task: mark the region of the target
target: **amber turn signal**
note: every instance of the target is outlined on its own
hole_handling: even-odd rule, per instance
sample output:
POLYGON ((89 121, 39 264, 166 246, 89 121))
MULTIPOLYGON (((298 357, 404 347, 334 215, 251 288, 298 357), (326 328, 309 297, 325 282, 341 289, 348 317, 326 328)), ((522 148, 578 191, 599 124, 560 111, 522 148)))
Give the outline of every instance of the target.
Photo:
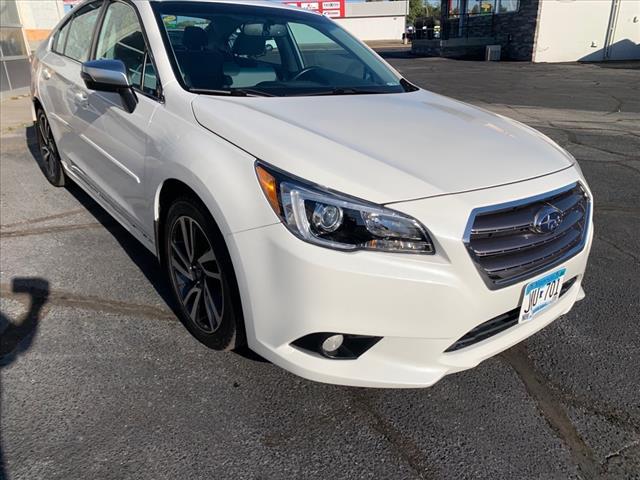
POLYGON ((275 212, 280 216, 281 212, 277 194, 277 188, 276 181, 273 175, 272 175, 260 165, 256 165, 256 171, 260 185, 268 201, 275 212))

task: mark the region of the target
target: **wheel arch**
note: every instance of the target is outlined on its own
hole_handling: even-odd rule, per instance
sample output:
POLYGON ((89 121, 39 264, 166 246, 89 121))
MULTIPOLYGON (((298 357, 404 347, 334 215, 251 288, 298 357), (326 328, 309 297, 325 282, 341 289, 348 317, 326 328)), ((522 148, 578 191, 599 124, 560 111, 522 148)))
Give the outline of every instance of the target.
POLYGON ((42 103, 37 96, 33 96, 32 98, 31 107, 32 119, 35 123, 37 120, 37 111, 41 108, 44 112, 44 107, 42 103))
MULTIPOLYGON (((207 201, 206 196, 202 195, 195 189, 183 180, 171 177, 164 180, 157 188, 154 200, 154 229, 156 254, 163 270, 166 266, 164 262, 165 254, 164 238, 166 225, 166 215, 172 203, 179 198, 187 197, 199 203, 210 216, 214 226, 218 231, 219 237, 226 251, 231 267, 229 281, 232 285, 232 297, 237 309, 239 317, 239 345, 246 345, 246 328, 243 304, 238 281, 238 266, 234 261, 231 247, 228 242, 228 226, 221 217, 218 209, 218 216, 214 210, 218 208, 217 203, 213 209, 207 201)), ((213 202, 212 197, 207 200, 213 202)))
POLYGON ((164 223, 167 212, 170 206, 177 198, 184 197, 189 197, 199 202, 207 211, 211 216, 215 224, 224 238, 224 234, 217 217, 201 194, 200 194, 186 182, 180 179, 171 177, 166 179, 157 187, 154 199, 154 230, 157 259, 162 262, 164 252, 163 247, 164 223))

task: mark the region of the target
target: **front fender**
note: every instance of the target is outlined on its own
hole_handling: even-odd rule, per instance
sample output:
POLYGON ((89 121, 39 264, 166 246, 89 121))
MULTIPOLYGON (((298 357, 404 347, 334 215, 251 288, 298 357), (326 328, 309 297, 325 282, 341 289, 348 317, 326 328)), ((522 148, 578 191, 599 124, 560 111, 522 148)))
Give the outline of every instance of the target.
POLYGON ((150 136, 146 162, 148 197, 150 201, 148 224, 149 232, 159 219, 160 212, 159 201, 163 185, 170 179, 178 180, 192 189, 208 209, 224 236, 279 222, 278 218, 268 204, 259 186, 254 168, 255 158, 242 150, 197 124, 174 114, 162 108, 156 113, 150 125, 150 136))

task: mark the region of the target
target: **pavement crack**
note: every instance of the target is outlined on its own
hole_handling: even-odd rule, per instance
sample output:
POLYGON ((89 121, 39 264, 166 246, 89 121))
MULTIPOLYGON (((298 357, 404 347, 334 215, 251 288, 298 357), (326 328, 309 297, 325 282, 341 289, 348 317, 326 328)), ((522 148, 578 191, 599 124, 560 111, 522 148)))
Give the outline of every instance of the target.
POLYGON ((598 151, 605 154, 614 155, 620 157, 627 157, 626 154, 607 149, 587 144, 577 139, 577 137, 572 131, 572 135, 569 136, 569 142, 583 147, 598 151))
POLYGON ((569 449, 572 459, 579 468, 583 478, 587 480, 599 478, 601 474, 601 467, 595 458, 593 451, 581 438, 553 390, 549 387, 548 382, 535 368, 529 358, 525 347, 520 344, 500 354, 515 371, 523 383, 526 389, 536 403, 542 416, 553 430, 569 449))
POLYGON ((631 170, 635 173, 640 173, 640 169, 638 169, 635 167, 631 165, 626 164, 625 161, 621 161, 616 163, 623 168, 626 168, 631 170))
POLYGON ((612 458, 618 457, 627 450, 628 450, 636 446, 640 445, 640 440, 637 440, 623 446, 616 451, 606 455, 605 460, 605 464, 609 462, 612 458))
POLYGON ((424 480, 428 478, 428 469, 423 463, 423 455, 417 445, 410 439, 405 436, 378 412, 376 410, 371 403, 368 396, 372 391, 363 389, 352 390, 351 395, 355 404, 359 407, 359 410, 367 414, 367 419, 370 426, 381 435, 387 441, 398 456, 407 463, 414 473, 420 478, 424 480))
POLYGON ((0 229, 4 229, 44 222, 76 215, 88 211, 84 208, 79 208, 64 212, 41 217, 39 217, 2 225, 0 225, 0 229))
MULTIPOLYGON (((34 287, 26 291, 34 298, 46 298, 48 304, 55 306, 73 308, 92 310, 99 312, 150 318, 159 320, 174 321, 176 318, 175 314, 170 310, 154 306, 101 298, 102 297, 87 295, 80 295, 68 292, 55 290, 45 291, 34 287)), ((4 283, 0 285, 0 295, 4 297, 18 299, 22 294, 14 293, 11 286, 4 283)))
POLYGON ((637 255, 619 246, 614 242, 603 236, 600 234, 597 235, 597 239, 606 243, 612 247, 617 251, 633 259, 635 262, 640 264, 640 257, 637 255))
POLYGON ((579 397, 574 394, 564 391, 562 387, 557 385, 551 385, 561 398, 564 403, 578 409, 583 410, 593 415, 599 416, 603 418, 608 422, 622 429, 631 430, 640 435, 640 422, 630 414, 605 403, 579 397))
POLYGON ((624 105, 624 102, 620 99, 613 95, 609 95, 616 103, 616 105, 613 110, 607 113, 607 115, 609 115, 621 112, 624 105))
POLYGON ((39 235, 70 231, 91 229, 103 227, 103 224, 96 222, 89 222, 91 223, 43 227, 36 227, 29 229, 24 229, 4 231, 0 229, 0 238, 11 238, 29 236, 39 235))
POLYGON ((590 145, 580 140, 577 135, 575 131, 574 131, 559 127, 551 127, 561 131, 567 135, 567 139, 569 143, 598 151, 604 153, 621 157, 626 157, 626 154, 607 149, 601 147, 590 145))
POLYGON ((597 204, 595 209, 595 213, 606 213, 610 212, 615 213, 628 214, 640 216, 640 207, 629 206, 629 207, 625 206, 621 206, 608 204, 597 204))

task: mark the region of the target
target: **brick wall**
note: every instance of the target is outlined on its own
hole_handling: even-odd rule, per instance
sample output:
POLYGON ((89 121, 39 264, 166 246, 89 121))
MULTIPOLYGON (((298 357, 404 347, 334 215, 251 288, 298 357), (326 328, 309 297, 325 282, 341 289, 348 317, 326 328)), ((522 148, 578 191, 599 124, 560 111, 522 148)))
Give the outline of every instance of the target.
POLYGON ((496 15, 494 19, 494 27, 497 43, 502 44, 502 59, 531 61, 534 47, 539 8, 541 0, 520 0, 520 7, 518 12, 513 13, 496 15))
MULTIPOLYGON (((472 39, 485 39, 487 44, 500 44, 502 48, 502 59, 511 60, 532 61, 540 3, 544 0, 521 0, 518 12, 490 15, 472 15, 466 18, 466 23, 462 30, 458 30, 460 19, 454 17, 444 20, 443 39, 458 38, 462 39, 469 38, 469 56, 477 56, 482 59, 483 53, 478 55, 477 42, 472 39)), ((443 0, 442 8, 445 13, 449 0, 443 0)), ((440 56, 449 56, 442 50, 440 56)), ((425 53, 422 54, 433 54, 433 52, 425 53)), ((455 47, 459 50, 462 46, 455 47)))

